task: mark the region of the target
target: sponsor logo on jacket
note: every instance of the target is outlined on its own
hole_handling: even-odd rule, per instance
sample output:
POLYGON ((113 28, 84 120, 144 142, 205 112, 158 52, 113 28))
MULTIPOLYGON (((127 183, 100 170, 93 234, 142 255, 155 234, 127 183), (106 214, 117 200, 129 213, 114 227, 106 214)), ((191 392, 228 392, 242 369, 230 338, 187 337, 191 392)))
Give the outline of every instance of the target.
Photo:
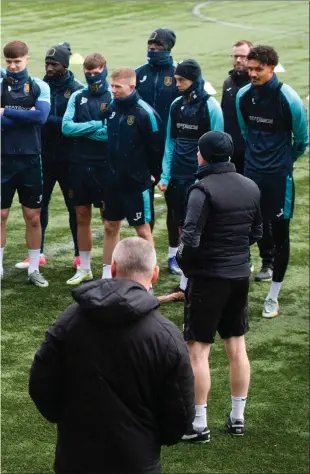
POLYGON ((180 128, 184 130, 186 129, 189 130, 198 130, 199 126, 198 125, 194 125, 183 123, 178 123, 177 124, 176 123, 177 129, 181 129, 180 128))
POLYGON ((272 124, 274 123, 274 119, 265 118, 261 117, 253 116, 249 116, 249 120, 257 123, 261 123, 272 124))

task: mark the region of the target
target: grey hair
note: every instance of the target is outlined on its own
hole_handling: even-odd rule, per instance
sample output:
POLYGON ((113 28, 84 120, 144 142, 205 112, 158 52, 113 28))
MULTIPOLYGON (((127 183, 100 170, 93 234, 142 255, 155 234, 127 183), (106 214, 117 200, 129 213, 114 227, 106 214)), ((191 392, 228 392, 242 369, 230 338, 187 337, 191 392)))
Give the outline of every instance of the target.
POLYGON ((112 262, 114 261, 117 265, 118 273, 125 277, 131 278, 135 275, 140 275, 151 279, 156 263, 156 253, 154 247, 147 241, 139 237, 131 237, 121 240, 116 246, 112 255, 112 262))

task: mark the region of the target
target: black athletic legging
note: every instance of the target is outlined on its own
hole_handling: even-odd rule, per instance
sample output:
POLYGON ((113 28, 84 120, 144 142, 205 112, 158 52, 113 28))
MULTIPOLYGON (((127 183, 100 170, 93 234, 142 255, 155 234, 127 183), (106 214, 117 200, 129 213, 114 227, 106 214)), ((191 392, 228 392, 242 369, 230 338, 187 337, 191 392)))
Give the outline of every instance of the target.
MULTIPOLYGON (((179 226, 177 222, 173 219, 173 215, 172 211, 167 208, 167 215, 166 222, 168 233, 168 238, 169 246, 175 248, 179 246, 179 226)), ((151 231, 153 232, 154 227, 155 223, 155 217, 154 220, 150 223, 151 231)), ((152 187, 152 196, 154 202, 155 183, 152 187)))
POLYGON ((289 261, 290 251, 290 244, 289 231, 290 219, 282 219, 284 220, 271 221, 272 231, 275 248, 274 260, 273 279, 274 282, 282 282, 284 278, 289 261))

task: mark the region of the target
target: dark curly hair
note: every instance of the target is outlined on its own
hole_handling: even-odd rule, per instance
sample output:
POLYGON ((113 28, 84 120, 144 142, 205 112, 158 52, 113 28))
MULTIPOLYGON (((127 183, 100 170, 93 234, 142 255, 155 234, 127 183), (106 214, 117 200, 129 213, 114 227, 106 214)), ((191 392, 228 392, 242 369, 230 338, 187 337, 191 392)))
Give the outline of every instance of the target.
POLYGON ((279 58, 277 53, 273 47, 269 46, 262 45, 258 45, 258 46, 252 48, 248 55, 248 60, 254 60, 258 61, 262 64, 270 66, 276 66, 278 63, 279 58))

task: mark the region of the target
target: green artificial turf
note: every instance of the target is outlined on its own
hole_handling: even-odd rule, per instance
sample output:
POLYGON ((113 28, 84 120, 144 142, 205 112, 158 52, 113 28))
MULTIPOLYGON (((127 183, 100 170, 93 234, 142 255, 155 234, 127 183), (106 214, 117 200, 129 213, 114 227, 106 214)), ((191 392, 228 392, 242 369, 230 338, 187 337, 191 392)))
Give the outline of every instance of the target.
MULTIPOLYGON (((261 316, 262 304, 268 290, 269 284, 251 283, 249 311, 251 329, 247 337, 249 355, 252 366, 252 380, 246 411, 246 437, 235 439, 226 435, 223 428, 225 416, 230 408, 227 361, 221 341, 217 340, 211 352, 212 389, 208 405, 209 426, 212 433, 211 444, 196 446, 180 445, 163 449, 162 463, 164 473, 309 473, 309 207, 309 188, 308 155, 298 161, 295 172, 296 194, 295 216, 291 226, 291 260, 280 297, 280 316, 273 320, 264 320, 261 316)), ((230 67, 230 51, 232 43, 243 38, 272 45, 277 49, 286 72, 279 75, 280 79, 294 87, 304 100, 308 94, 308 2, 212 2, 201 9, 201 14, 239 25, 228 26, 204 21, 192 15, 194 2, 2 2, 2 44, 13 39, 21 39, 29 43, 31 59, 29 70, 31 74, 40 77, 44 76, 44 55, 50 45, 63 41, 70 41, 73 51, 85 56, 91 52, 102 52, 106 57, 110 71, 121 65, 136 66, 145 62, 146 40, 153 29, 162 26, 173 28, 178 36, 173 53, 176 60, 192 57, 201 62, 204 76, 217 90, 216 98, 220 99, 222 83, 230 67), (240 29, 240 25, 258 28, 251 30, 240 29)), ((64 283, 72 274, 73 253, 67 215, 61 194, 57 186, 52 200, 49 225, 46 236, 46 254, 49 261, 43 272, 51 285, 45 289, 28 286, 26 271, 14 269, 14 264, 25 257, 24 224, 18 202, 14 202, 8 224, 7 241, 4 257, 5 278, 2 283, 2 473, 43 473, 52 472, 56 428, 42 419, 29 399, 27 389, 29 369, 34 353, 44 336, 45 331, 71 301, 70 288, 64 283)), ((178 282, 178 278, 169 275, 166 269, 167 241, 163 198, 154 200, 159 211, 155 231, 156 245, 161 272, 155 291, 158 295, 169 290, 178 282)), ((93 254, 93 272, 97 278, 101 275, 102 226, 99 214, 95 211, 93 229, 95 234, 93 254)), ((182 303, 162 305, 162 313, 181 327, 183 312, 182 303)), ((253 261, 257 270, 260 263, 256 247, 253 251, 253 261)), ((71 66, 78 78, 83 79, 81 66, 71 66)), ((124 228, 122 236, 135 235, 131 229, 124 228)))

